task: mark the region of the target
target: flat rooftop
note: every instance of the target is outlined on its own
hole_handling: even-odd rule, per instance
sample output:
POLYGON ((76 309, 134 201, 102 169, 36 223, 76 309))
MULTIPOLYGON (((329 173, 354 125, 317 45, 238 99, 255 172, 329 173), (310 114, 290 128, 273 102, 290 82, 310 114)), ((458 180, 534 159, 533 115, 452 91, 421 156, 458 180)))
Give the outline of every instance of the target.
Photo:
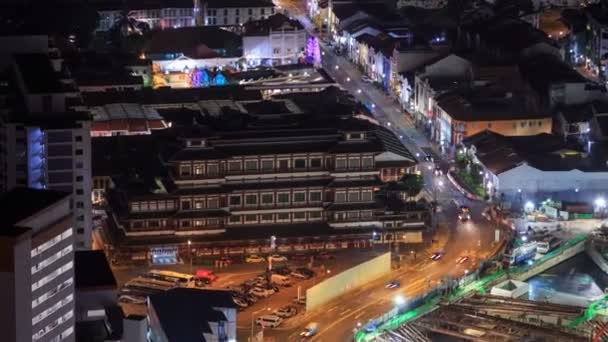
POLYGON ((74 256, 75 268, 75 287, 80 290, 95 289, 107 289, 105 288, 115 289, 117 285, 116 281, 103 251, 99 250, 92 251, 76 251, 74 256))
POLYGON ((3 228, 0 231, 0 235, 7 236, 13 236, 21 234, 24 230, 23 227, 15 227, 21 221, 33 215, 42 211, 69 196, 70 194, 63 192, 51 190, 40 190, 36 189, 19 187, 12 190, 0 196, 0 208, 3 208, 0 218, 0 224, 3 228))

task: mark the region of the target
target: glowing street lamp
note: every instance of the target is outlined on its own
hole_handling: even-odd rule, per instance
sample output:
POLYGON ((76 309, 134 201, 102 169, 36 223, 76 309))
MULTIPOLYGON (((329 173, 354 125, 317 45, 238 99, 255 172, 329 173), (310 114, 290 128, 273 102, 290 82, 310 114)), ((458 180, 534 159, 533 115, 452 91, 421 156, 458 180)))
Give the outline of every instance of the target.
POLYGON ((396 295, 393 300, 396 305, 399 306, 403 306, 406 302, 405 298, 401 295, 396 295))
POLYGON ((534 210, 534 203, 530 201, 527 201, 524 206, 525 211, 529 212, 534 210))
POLYGON ((602 197, 600 197, 596 199, 594 203, 595 205, 598 209, 602 209, 606 207, 606 200, 602 197))

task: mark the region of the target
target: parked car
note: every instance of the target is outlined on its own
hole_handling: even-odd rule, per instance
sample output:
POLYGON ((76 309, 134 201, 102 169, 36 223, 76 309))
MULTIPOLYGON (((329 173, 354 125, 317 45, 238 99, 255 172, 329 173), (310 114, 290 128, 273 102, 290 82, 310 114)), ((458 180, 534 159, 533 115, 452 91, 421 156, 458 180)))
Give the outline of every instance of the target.
POLYGON ((250 255, 245 258, 245 262, 248 263, 257 263, 264 262, 265 260, 263 257, 253 254, 251 255, 250 255))
POLYGON ((251 294, 259 298, 266 298, 274 294, 275 293, 274 289, 270 288, 271 289, 259 287, 253 287, 249 292, 249 294, 251 294))
POLYGON ((313 277, 315 273, 306 268, 299 268, 297 269, 291 273, 291 276, 301 279, 309 279, 313 277))
POLYGON ((288 260, 288 258, 284 256, 278 254, 274 254, 270 256, 270 257, 273 262, 287 262, 288 260))
POLYGON ((297 268, 296 271, 302 272, 311 276, 311 277, 315 275, 315 272, 312 270, 308 268, 304 267, 299 267, 301 268, 297 268))
POLYGON ((292 317, 296 315, 298 311, 297 310, 294 306, 289 305, 284 307, 283 307, 278 310, 275 311, 274 314, 284 319, 292 317))
POLYGON ((290 279, 288 276, 284 276, 279 274, 273 274, 271 277, 271 281, 281 286, 288 287, 290 287, 292 284, 290 279))
POLYGON ((439 176, 443 175, 443 172, 440 166, 436 166, 434 170, 434 174, 435 176, 439 176))
POLYGON ((241 308, 247 308, 249 305, 249 303, 245 300, 239 297, 234 297, 233 295, 233 300, 236 305, 241 308))
POLYGON ((291 258, 296 261, 305 261, 310 259, 309 255, 300 253, 293 255, 291 258))
POLYGON ((288 276, 292 271, 289 267, 285 266, 280 266, 282 267, 277 267, 272 269, 272 273, 284 276, 288 276))
POLYGON ((263 315, 256 318, 255 323, 265 328, 273 328, 277 327, 281 324, 283 320, 281 317, 274 315, 263 315))
POLYGON ((389 289, 393 289, 401 287, 400 286, 400 281, 396 279, 393 279, 386 284, 385 288, 389 289))
POLYGON ((321 253, 317 254, 316 258, 320 260, 330 260, 335 259, 335 256, 332 254, 325 252, 319 252, 321 253))
POLYGON ((434 160, 434 159, 430 154, 426 154, 424 160, 425 158, 425 161, 429 162, 433 162, 434 160))

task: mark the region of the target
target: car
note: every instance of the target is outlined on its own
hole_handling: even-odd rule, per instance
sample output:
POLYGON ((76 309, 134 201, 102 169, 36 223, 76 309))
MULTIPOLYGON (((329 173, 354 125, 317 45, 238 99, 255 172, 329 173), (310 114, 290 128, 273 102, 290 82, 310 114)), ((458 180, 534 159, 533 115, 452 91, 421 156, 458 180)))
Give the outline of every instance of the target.
POLYGON ((292 271, 289 267, 285 266, 280 266, 282 267, 277 267, 272 269, 272 273, 284 276, 286 276, 290 275, 292 271))
POLYGON ((320 253, 316 255, 316 258, 320 260, 331 260, 335 259, 335 256, 332 254, 325 252, 320 252, 320 253))
POLYGON ((425 161, 429 162, 433 162, 434 160, 434 159, 430 154, 426 154, 424 158, 425 161))
POLYGON ((435 176, 439 176, 443 175, 443 172, 440 166, 436 166, 434 170, 434 174, 435 176))
POLYGON ((287 262, 288 260, 288 258, 284 256, 278 254, 274 254, 270 256, 270 259, 274 262, 287 262))
POLYGON ((292 272, 291 273, 290 275, 295 278, 302 279, 308 279, 312 278, 312 276, 306 273, 299 271, 296 270, 292 272))
POLYGON ((253 254, 246 257, 245 260, 246 263, 259 263, 267 261, 262 257, 254 254, 253 254))
POLYGON ((274 294, 275 293, 274 289, 270 288, 271 289, 259 287, 255 287, 250 290, 249 289, 249 294, 253 295, 259 298, 266 298, 274 294))
POLYGON ((230 265, 234 262, 233 261, 230 257, 226 256, 219 257, 221 258, 216 259, 216 261, 224 263, 226 265, 230 265))
POLYGON ((306 298, 305 296, 298 297, 296 297, 291 301, 295 304, 302 305, 306 305, 306 298))
POLYGON ((242 308, 247 308, 249 305, 249 303, 245 300, 239 297, 235 297, 233 296, 232 298, 234 303, 239 307, 242 308))
POLYGON ((393 289, 401 287, 400 286, 400 281, 396 279, 393 279, 386 284, 385 288, 389 289, 393 289))
POLYGON ((274 315, 263 315, 256 318, 255 323, 265 328, 273 328, 277 327, 281 324, 283 320, 281 317, 274 315))
POLYGON ((469 260, 469 257, 467 256, 462 256, 458 258, 457 261, 458 264, 462 264, 469 260))
POLYGON ((470 220, 471 217, 470 212, 470 208, 466 206, 460 206, 460 211, 458 216, 460 220, 464 222, 465 221, 470 220))
POLYGON ((291 257, 293 259, 291 260, 300 261, 305 261, 309 259, 310 257, 306 254, 298 253, 300 254, 296 254, 291 257))
POLYGON ((434 253, 433 253, 430 259, 434 261, 436 261, 442 258, 442 257, 444 253, 443 251, 438 251, 434 253))
POLYGON ((365 83, 372 83, 372 79, 365 75, 364 74, 361 78, 361 81, 365 83))
POLYGON ((311 269, 304 267, 299 267, 301 268, 297 268, 296 271, 302 272, 311 276, 311 277, 315 275, 314 271, 311 270, 311 269))
POLYGON ((317 332, 318 330, 319 324, 315 322, 311 322, 313 323, 309 323, 300 334, 300 336, 305 338, 314 336, 317 332))
POLYGON ((288 318, 292 317, 296 315, 298 311, 297 311, 296 307, 289 305, 284 307, 283 307, 278 310, 275 311, 274 314, 282 318, 288 318))

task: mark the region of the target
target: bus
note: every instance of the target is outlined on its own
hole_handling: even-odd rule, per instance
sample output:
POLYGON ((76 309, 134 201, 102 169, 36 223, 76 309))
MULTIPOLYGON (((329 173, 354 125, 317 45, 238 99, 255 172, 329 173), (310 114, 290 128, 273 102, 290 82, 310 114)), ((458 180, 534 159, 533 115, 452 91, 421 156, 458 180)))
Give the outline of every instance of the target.
POLYGON ((553 238, 542 241, 537 242, 537 252, 540 254, 545 254, 549 252, 560 245, 561 244, 561 240, 555 237, 553 237, 553 238))
POLYGON ((127 294, 138 295, 142 296, 147 295, 161 293, 175 287, 174 283, 165 282, 152 279, 140 278, 135 278, 124 285, 120 293, 127 294))
POLYGON ((151 270, 147 272, 149 273, 144 274, 144 277, 173 283, 181 287, 189 287, 193 286, 194 280, 194 276, 190 274, 181 273, 177 272, 160 270, 151 270))

